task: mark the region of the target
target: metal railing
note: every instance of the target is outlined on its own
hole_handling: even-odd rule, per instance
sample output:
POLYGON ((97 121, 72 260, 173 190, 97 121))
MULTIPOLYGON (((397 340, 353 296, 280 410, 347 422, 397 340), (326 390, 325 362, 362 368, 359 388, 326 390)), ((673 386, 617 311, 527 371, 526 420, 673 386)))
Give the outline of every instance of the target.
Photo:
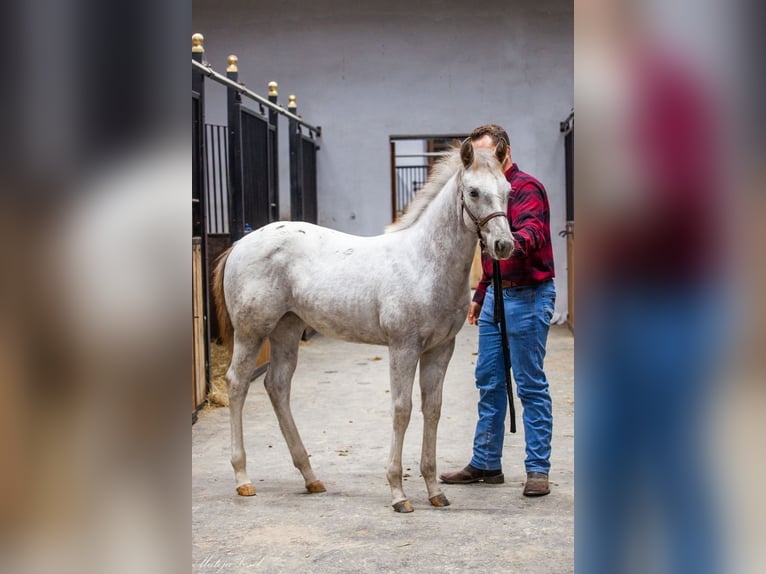
POLYGON ((400 216, 412 200, 414 196, 425 184, 428 178, 429 166, 395 166, 396 184, 396 216, 400 216))
POLYGON ((228 77, 224 76, 212 69, 211 65, 192 59, 192 68, 219 83, 246 96, 264 106, 269 108, 286 117, 295 121, 317 135, 321 137, 321 126, 315 126, 306 122, 299 116, 250 90, 243 84, 228 77))
POLYGON ((462 134, 446 134, 442 135, 389 135, 390 161, 391 211, 391 221, 396 220, 403 213, 418 191, 426 185, 430 168, 442 158, 450 153, 468 135, 462 134))
POLYGON ((206 131, 205 143, 217 146, 213 154, 209 148, 202 163, 205 170, 208 191, 199 210, 209 219, 203 227, 210 233, 228 232, 233 242, 240 239, 244 234, 279 218, 279 203, 278 118, 283 115, 289 123, 291 217, 317 223, 316 173, 316 152, 319 148, 314 138, 321 137, 321 127, 306 122, 298 115, 295 95, 290 95, 287 108, 278 104, 277 82, 270 82, 268 97, 260 96, 239 81, 238 58, 234 54, 228 57, 226 75, 216 72, 204 59, 203 36, 196 33, 192 38, 192 65, 193 89, 200 103, 202 121, 204 121, 204 80, 211 79, 227 88, 227 107, 228 117, 225 136, 221 141, 220 132, 206 131), (258 104, 251 108, 246 105, 246 99, 258 104), (221 157, 226 154, 225 168, 221 157), (226 221, 221 220, 226 211, 226 221))
POLYGON ((228 234, 228 149, 227 126, 221 125, 205 124, 206 161, 207 173, 206 183, 207 187, 207 234, 228 234))

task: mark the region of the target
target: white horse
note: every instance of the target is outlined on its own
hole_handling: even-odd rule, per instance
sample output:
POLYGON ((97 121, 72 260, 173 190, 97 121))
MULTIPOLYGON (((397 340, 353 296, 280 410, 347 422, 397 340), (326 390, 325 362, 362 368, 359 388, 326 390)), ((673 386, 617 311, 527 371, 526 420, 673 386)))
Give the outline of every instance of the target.
POLYGON ((436 165, 427 185, 420 191, 406 213, 381 236, 359 237, 302 222, 274 222, 247 235, 223 254, 216 265, 213 288, 223 340, 233 342, 232 361, 227 373, 233 465, 239 495, 251 496, 256 493, 247 473, 242 430, 242 410, 260 347, 268 336, 270 343, 270 362, 264 382, 294 463, 303 476, 308 492, 325 492, 325 486, 315 476, 293 418, 289 403, 292 376, 296 367, 300 337, 307 323, 323 334, 354 342, 388 345, 390 356, 390 381, 393 410, 393 434, 387 471, 395 511, 410 513, 413 509, 402 488, 402 451, 404 435, 411 416, 413 379, 419 362, 424 426, 420 468, 432 506, 450 505, 436 481, 436 437, 441 408, 444 375, 453 352, 456 335, 464 323, 470 300, 468 276, 478 236, 493 257, 504 259, 511 254, 513 240, 505 212, 510 187, 499 164, 507 153, 503 143, 493 152, 474 148, 468 140, 436 165))

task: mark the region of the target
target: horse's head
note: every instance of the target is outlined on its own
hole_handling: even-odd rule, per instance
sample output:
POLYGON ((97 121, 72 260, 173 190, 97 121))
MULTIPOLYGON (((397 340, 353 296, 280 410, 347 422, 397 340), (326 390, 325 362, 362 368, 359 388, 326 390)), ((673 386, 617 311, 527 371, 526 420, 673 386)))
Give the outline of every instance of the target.
POLYGON ((506 259, 510 256, 513 246, 513 239, 506 213, 510 188, 502 169, 502 163, 507 153, 507 143, 501 140, 494 152, 484 149, 474 149, 471 139, 466 139, 461 146, 460 151, 463 168, 458 177, 458 185, 463 223, 478 235, 486 246, 490 256, 496 259, 506 259))

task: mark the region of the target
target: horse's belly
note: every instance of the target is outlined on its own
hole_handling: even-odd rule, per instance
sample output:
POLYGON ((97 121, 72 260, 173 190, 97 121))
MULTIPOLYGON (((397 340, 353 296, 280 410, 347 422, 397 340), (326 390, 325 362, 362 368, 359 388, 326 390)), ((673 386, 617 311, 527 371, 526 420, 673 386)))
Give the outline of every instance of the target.
POLYGON ((465 314, 459 314, 445 315, 443 321, 428 333, 424 333, 425 336, 423 342, 424 351, 441 345, 446 342, 454 339, 465 323, 465 314))
POLYGON ((387 345, 388 342, 382 333, 360 328, 350 324, 338 324, 338 322, 323 321, 320 319, 304 319, 307 324, 322 334, 330 337, 351 342, 382 345, 387 345))

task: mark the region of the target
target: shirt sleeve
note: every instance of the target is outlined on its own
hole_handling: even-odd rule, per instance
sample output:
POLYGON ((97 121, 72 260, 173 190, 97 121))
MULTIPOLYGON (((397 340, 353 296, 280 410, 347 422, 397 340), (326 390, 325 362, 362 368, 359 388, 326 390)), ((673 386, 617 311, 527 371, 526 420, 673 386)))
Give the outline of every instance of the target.
POLYGON ((511 203, 511 214, 517 247, 522 253, 515 252, 514 256, 525 256, 540 249, 546 243, 545 226, 545 217, 547 210, 547 202, 542 190, 536 185, 530 182, 523 185, 511 203))

